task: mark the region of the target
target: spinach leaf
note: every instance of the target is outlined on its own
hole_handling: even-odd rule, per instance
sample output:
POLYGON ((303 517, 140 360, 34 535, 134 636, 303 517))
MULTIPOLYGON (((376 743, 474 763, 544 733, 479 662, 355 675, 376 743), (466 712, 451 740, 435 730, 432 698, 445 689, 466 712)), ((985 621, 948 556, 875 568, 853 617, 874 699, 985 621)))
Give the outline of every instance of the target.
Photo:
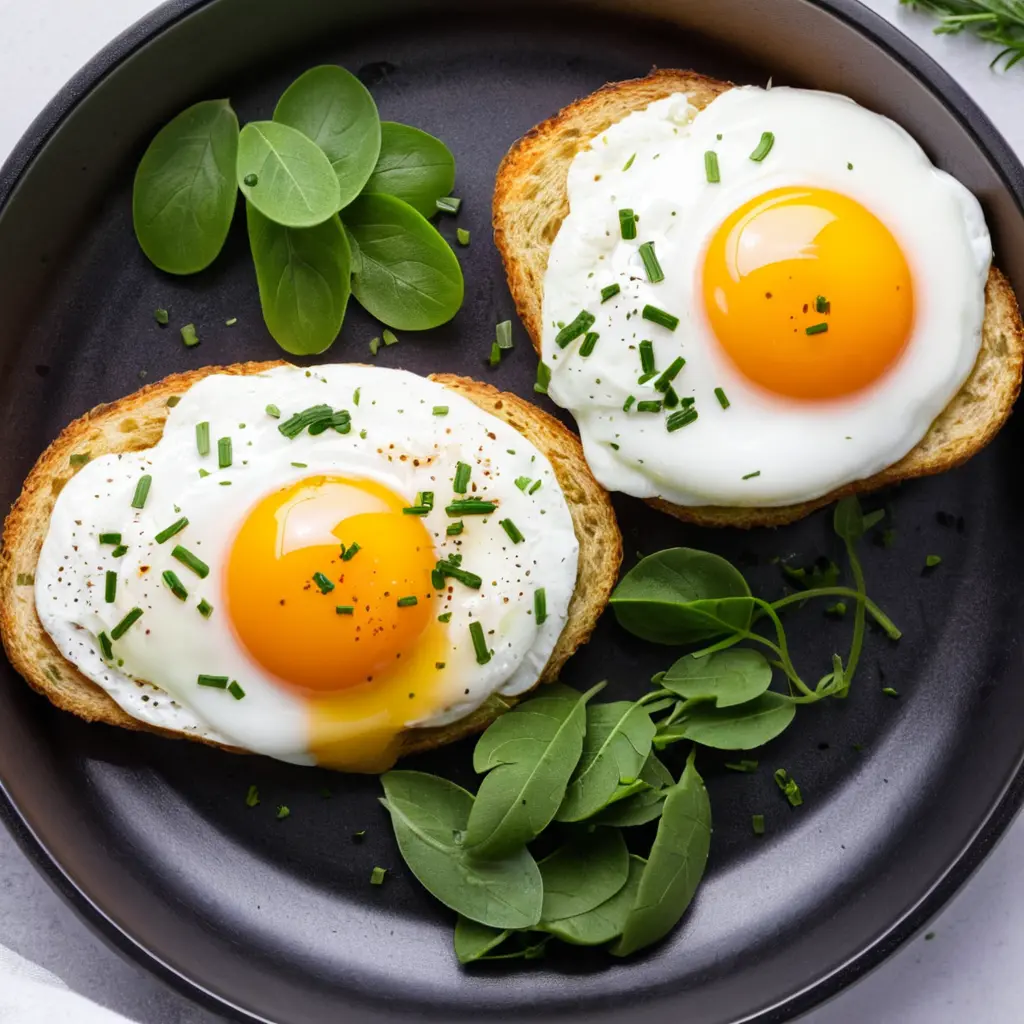
POLYGON ((681 779, 667 794, 654 843, 640 879, 635 900, 623 928, 621 937, 609 950, 615 956, 626 956, 663 938, 682 917, 691 901, 705 869, 709 847, 712 821, 709 799, 702 780, 694 766, 694 752, 691 753, 681 779))
MULTIPOLYGON (((641 783, 644 788, 638 792, 626 793, 620 798, 614 796, 607 807, 591 819, 593 823, 605 826, 630 827, 645 824, 658 818, 662 811, 662 805, 669 788, 675 784, 675 779, 653 752, 648 758, 640 774, 641 783)), ((633 788, 622 786, 619 790, 628 790, 633 788)))
POLYGON ((634 702, 615 702, 588 705, 586 719, 586 731, 581 758, 556 817, 560 821, 571 822, 589 818, 608 803, 622 780, 636 780, 650 752, 655 732, 655 727, 646 708, 634 702))
POLYGON ((436 214, 436 199, 451 195, 455 178, 455 159, 442 141, 414 127, 392 122, 382 122, 380 154, 375 167, 364 188, 365 193, 385 193, 404 200, 426 218, 436 214))
POLYGON ((476 858, 461 844, 475 802, 472 794, 445 779, 418 772, 392 770, 381 777, 385 795, 381 802, 391 815, 400 852, 416 879, 442 903, 471 920, 499 929, 530 928, 540 920, 543 898, 541 875, 532 855, 522 846, 505 858, 485 860, 476 858))
POLYGON ((753 606, 749 587, 741 574, 728 561, 711 553, 685 548, 673 548, 644 558, 622 579, 611 596, 610 602, 620 624, 633 634, 649 641, 664 644, 688 644, 747 629, 750 624, 753 606))
POLYGON ((696 704, 686 712, 682 719, 656 738, 655 746, 660 749, 669 743, 684 739, 706 746, 726 750, 747 750, 761 746, 782 733, 792 723, 796 709, 795 703, 784 695, 769 691, 746 703, 734 707, 720 708, 708 702, 696 704))
POLYGON ((341 194, 338 178, 329 160, 319 146, 295 128, 272 121, 258 121, 245 124, 239 138, 237 164, 237 182, 246 198, 267 218, 283 226, 299 228, 314 226, 327 220, 339 210, 341 194))
POLYGON ((235 171, 239 138, 238 119, 227 100, 198 102, 181 113, 159 131, 143 155, 135 176, 133 190, 133 223, 138 242, 151 262, 166 273, 193 274, 210 265, 224 246, 237 202, 235 171))
POLYGON ((340 187, 339 209, 348 205, 361 191, 373 172, 381 150, 382 132, 377 107, 370 93, 357 77, 338 65, 321 65, 305 72, 284 92, 274 112, 273 120, 299 130, 321 148, 334 168, 340 187))
POLYGON ((251 204, 247 204, 248 231, 264 319, 272 336, 285 351, 299 355, 321 354, 339 335, 350 293, 350 254, 345 234, 336 216, 312 228, 288 228, 270 221, 251 204))
POLYGON ((713 698, 719 708, 742 704, 756 697, 768 689, 772 679, 772 667, 759 651, 741 648, 730 648, 703 657, 685 656, 674 663, 662 679, 660 685, 685 698, 713 698))
POLYGON ((592 910, 574 917, 542 922, 537 928, 565 942, 576 945, 594 946, 609 942, 621 935, 636 898, 639 885, 647 862, 638 856, 632 854, 629 858, 629 871, 626 883, 616 894, 592 910))
POLYGON ((499 929, 484 925, 460 915, 455 928, 454 937, 454 946, 456 955, 460 963, 465 964, 481 959, 507 939, 511 933, 508 929, 499 929))
POLYGON ((539 863, 544 889, 542 921, 548 922, 587 913, 615 895, 627 882, 629 855, 624 839, 618 830, 605 829, 593 834, 578 835, 539 863))
POLYGON ((475 771, 488 773, 481 783, 468 822, 463 845, 480 856, 503 857, 536 837, 554 818, 581 754, 586 720, 586 703, 604 686, 602 682, 584 694, 563 686, 550 686, 543 695, 522 703, 490 725, 476 745, 473 762, 475 771))
POLYGON ((410 206, 392 196, 363 194, 347 207, 344 213, 344 223, 355 239, 360 253, 358 270, 353 279, 353 294, 370 314, 393 328, 404 330, 424 330, 444 324, 457 313, 463 301, 464 285, 461 268, 454 252, 433 226, 410 206))

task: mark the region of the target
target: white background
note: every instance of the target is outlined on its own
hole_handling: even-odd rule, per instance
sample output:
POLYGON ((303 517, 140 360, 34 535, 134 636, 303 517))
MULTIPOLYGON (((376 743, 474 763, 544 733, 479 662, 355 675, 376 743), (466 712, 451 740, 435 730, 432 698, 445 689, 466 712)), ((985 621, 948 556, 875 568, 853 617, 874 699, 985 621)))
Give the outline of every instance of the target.
MULTIPOLYGON (((1024 1021, 1024 872, 1024 818, 1019 820, 987 862, 928 929, 935 937, 926 942, 923 931, 873 974, 803 1020, 805 1024, 1014 1024, 1024 1021)), ((0 942, 62 976, 74 989, 147 1024, 212 1024, 219 1019, 198 1009, 107 949, 53 894, 9 838, 0 829, 0 942)), ((108 41, 157 5, 153 0, 0 0, 0 163, 42 107, 74 72, 108 41)), ((987 65, 995 50, 966 37, 933 37, 929 19, 898 7, 896 0, 868 0, 868 5, 899 25, 963 84, 1023 158, 1024 154, 1024 63, 1006 75, 990 71, 987 65)))

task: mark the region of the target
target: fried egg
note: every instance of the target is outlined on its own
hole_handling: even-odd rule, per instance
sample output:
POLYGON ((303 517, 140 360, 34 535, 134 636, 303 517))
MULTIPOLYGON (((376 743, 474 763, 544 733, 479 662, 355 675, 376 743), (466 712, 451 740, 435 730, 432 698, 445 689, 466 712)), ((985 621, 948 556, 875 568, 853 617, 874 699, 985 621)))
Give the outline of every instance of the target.
POLYGON ((727 90, 699 113, 682 93, 657 101, 610 127, 574 158, 568 174, 569 211, 554 241, 544 281, 542 359, 550 371, 549 394, 578 421, 588 463, 603 486, 645 498, 659 497, 679 505, 778 506, 812 499, 892 465, 914 448, 969 375, 979 352, 992 243, 978 202, 962 184, 933 166, 918 144, 898 125, 838 95, 794 89, 745 87, 727 90))
POLYGON ((370 772, 393 763, 404 730, 457 722, 493 695, 518 695, 535 685, 563 629, 576 580, 578 548, 569 507, 546 457, 518 432, 452 390, 407 372, 351 365, 329 365, 310 371, 287 365, 252 376, 210 375, 192 386, 171 409, 160 441, 148 450, 95 458, 70 480, 57 499, 34 579, 39 618, 61 653, 139 721, 290 761, 370 772))

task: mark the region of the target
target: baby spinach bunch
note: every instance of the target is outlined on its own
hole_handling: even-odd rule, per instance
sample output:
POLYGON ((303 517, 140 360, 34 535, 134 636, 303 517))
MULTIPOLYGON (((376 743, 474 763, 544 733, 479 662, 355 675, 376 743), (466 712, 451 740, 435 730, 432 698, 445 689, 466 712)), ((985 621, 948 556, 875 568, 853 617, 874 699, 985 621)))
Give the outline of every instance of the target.
POLYGON ((209 266, 221 251, 233 219, 240 189, 246 201, 248 231, 264 318, 271 335, 289 354, 308 355, 324 352, 338 336, 351 294, 383 324, 402 330, 424 330, 449 321, 462 305, 464 290, 462 271, 453 251, 429 220, 453 188, 455 169, 453 156, 441 141, 411 126, 381 121, 373 97, 357 78, 337 65, 323 65, 305 72, 284 92, 270 121, 253 121, 241 128, 228 100, 201 101, 178 115, 155 136, 137 169, 133 194, 134 232, 145 254, 160 270, 180 275, 197 273, 209 266))

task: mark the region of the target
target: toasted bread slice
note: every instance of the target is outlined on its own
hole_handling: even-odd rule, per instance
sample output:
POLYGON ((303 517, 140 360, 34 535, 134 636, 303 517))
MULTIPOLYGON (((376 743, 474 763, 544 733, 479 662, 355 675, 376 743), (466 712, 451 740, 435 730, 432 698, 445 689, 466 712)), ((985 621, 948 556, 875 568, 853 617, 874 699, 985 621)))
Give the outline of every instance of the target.
MULTIPOLYGON (((210 367, 173 375, 109 404, 98 406, 70 424, 39 458, 7 518, 0 553, 0 633, 7 656, 32 687, 58 707, 89 721, 220 745, 199 737, 153 727, 130 716, 103 690, 62 657, 39 621, 31 583, 57 495, 76 470, 71 461, 73 456, 94 456, 152 448, 162 435, 169 409, 168 400, 183 394, 200 379, 214 373, 253 374, 279 366, 282 362, 252 362, 223 367, 210 367)), ((538 683, 553 681, 576 648, 587 641, 617 579, 621 558, 621 537, 610 501, 588 470, 578 438, 556 420, 520 398, 466 378, 442 375, 432 378, 513 426, 548 457, 569 505, 580 547, 577 581, 565 627, 538 683)), ((432 749, 478 731, 514 703, 516 699, 493 697, 468 717, 444 727, 408 730, 403 737, 402 755, 432 749)))
MULTIPOLYGON (((575 155, 612 124, 653 101, 677 93, 686 93, 694 106, 702 108, 732 86, 689 71, 657 70, 645 78, 611 84, 572 104, 532 130, 512 147, 498 169, 493 211, 495 241, 501 253, 517 310, 539 354, 540 350, 544 277, 551 245, 569 209, 566 182, 569 167, 575 155)), ((988 444, 1006 421, 1018 396, 1024 364, 1024 328, 1014 291, 1003 274, 993 267, 988 277, 981 349, 971 375, 919 444, 901 460, 872 477, 851 483, 811 501, 780 507, 679 506, 656 498, 650 504, 685 521, 706 526, 754 527, 783 525, 847 495, 875 490, 907 479, 940 473, 962 464, 988 444)))

